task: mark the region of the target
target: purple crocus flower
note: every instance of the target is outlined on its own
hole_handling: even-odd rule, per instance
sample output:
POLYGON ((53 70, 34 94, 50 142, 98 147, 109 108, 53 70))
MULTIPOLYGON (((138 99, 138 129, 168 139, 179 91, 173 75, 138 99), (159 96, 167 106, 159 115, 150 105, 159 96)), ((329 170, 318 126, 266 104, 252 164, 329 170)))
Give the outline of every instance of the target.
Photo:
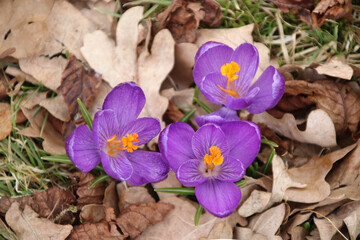
POLYGON ((132 82, 117 85, 107 96, 103 105, 103 109, 97 112, 94 118, 92 131, 85 125, 81 125, 70 134, 66 141, 66 151, 71 161, 83 172, 88 172, 101 162, 106 173, 113 178, 122 181, 127 181, 133 185, 142 185, 147 183, 160 181, 166 178, 169 171, 169 166, 160 153, 147 151, 138 150, 139 146, 147 143, 159 133, 161 129, 159 120, 151 117, 137 118, 145 104, 145 95, 139 86, 132 82))
POLYGON ((259 60, 258 51, 254 45, 247 43, 243 43, 234 50, 230 47, 224 44, 217 42, 208 42, 200 47, 195 57, 195 64, 193 72, 194 80, 200 90, 210 102, 226 106, 221 112, 228 111, 227 115, 234 115, 236 110, 245 109, 251 113, 255 114, 263 112, 268 109, 273 108, 279 101, 283 95, 285 82, 282 76, 273 66, 269 66, 262 74, 254 84, 251 84, 258 68, 259 60))
POLYGON ((217 217, 225 217, 231 214, 239 204, 241 197, 241 191, 234 182, 241 180, 245 173, 245 170, 254 160, 259 150, 261 134, 257 125, 251 122, 243 121, 234 121, 225 123, 220 126, 210 123, 204 125, 195 132, 188 124, 181 122, 171 124, 164 129, 160 135, 159 142, 159 147, 161 152, 168 161, 170 166, 176 174, 178 180, 184 185, 190 187, 195 187, 195 194, 199 202, 204 208, 217 217))

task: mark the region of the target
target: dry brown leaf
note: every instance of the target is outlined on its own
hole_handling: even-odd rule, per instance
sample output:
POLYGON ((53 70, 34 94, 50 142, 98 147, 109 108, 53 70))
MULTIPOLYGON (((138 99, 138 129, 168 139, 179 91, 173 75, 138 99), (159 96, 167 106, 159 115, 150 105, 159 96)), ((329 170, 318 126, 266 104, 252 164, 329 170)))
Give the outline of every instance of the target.
POLYGON ((100 73, 107 82, 113 87, 120 83, 130 81, 136 81, 136 67, 137 55, 136 51, 138 36, 138 22, 143 18, 143 7, 133 7, 125 12, 119 20, 116 31, 116 47, 113 40, 112 40, 103 32, 99 30, 85 35, 84 40, 83 47, 80 48, 82 54, 92 68, 94 68, 96 72, 100 73))
POLYGON ((76 126, 75 125, 76 120, 79 120, 79 116, 80 110, 76 99, 80 99, 84 104, 87 109, 91 106, 95 98, 97 92, 101 84, 102 80, 101 76, 92 69, 87 67, 83 64, 78 61, 74 55, 70 55, 66 66, 62 74, 61 81, 61 85, 57 88, 57 92, 61 94, 66 104, 70 115, 68 119, 66 119, 61 131, 64 137, 67 137, 76 126))
MULTIPOLYGON (((262 136, 263 136, 267 139, 278 144, 278 146, 276 150, 279 155, 282 155, 287 153, 289 149, 289 144, 290 144, 288 140, 284 140, 279 137, 276 133, 265 124, 263 123, 258 123, 257 125, 259 126, 262 136)), ((266 154, 267 156, 269 155, 267 154, 266 154)))
POLYGON ((304 8, 313 6, 313 5, 315 1, 313 0, 270 0, 268 1, 272 2, 284 12, 286 13, 287 12, 297 10, 304 8))
POLYGON ((80 240, 78 239, 85 240, 101 239, 112 240, 121 240, 128 239, 129 235, 125 232, 121 232, 115 221, 116 217, 112 208, 104 208, 105 214, 105 219, 98 223, 91 223, 87 222, 79 225, 75 225, 73 230, 71 234, 66 240, 80 240))
POLYGON ((44 150, 54 155, 66 154, 65 147, 65 143, 63 142, 61 134, 57 131, 51 123, 47 121, 44 128, 41 134, 41 129, 43 125, 46 113, 47 112, 43 109, 37 112, 37 113, 34 117, 33 115, 36 110, 36 107, 29 110, 22 106, 22 111, 30 123, 30 127, 18 131, 19 134, 31 137, 39 137, 44 139, 44 142, 42 143, 44 150))
POLYGON ((276 119, 266 112, 259 114, 254 115, 252 120, 256 123, 262 123, 266 124, 269 128, 282 135, 289 138, 300 142, 316 144, 320 146, 327 147, 336 146, 336 136, 334 124, 328 114, 324 111, 320 109, 311 111, 307 118, 306 131, 300 131, 297 126, 295 118, 291 113, 287 113, 280 119, 276 119))
POLYGON ((351 151, 355 148, 357 144, 352 145, 347 147, 330 153, 320 157, 314 156, 309 162, 302 166, 298 168, 293 168, 288 170, 288 173, 293 180, 308 185, 304 188, 300 189, 291 188, 286 190, 285 194, 285 198, 291 201, 305 203, 313 203, 318 202, 323 200, 330 195, 330 186, 325 180, 326 176, 332 167, 334 163, 344 157, 351 151))
POLYGON ((157 19, 160 23, 159 29, 167 28, 169 29, 177 43, 186 42, 194 42, 196 39, 196 31, 199 26, 200 22, 210 27, 220 27, 222 19, 221 8, 220 4, 213 0, 203 0, 199 2, 195 1, 181 0, 175 0, 177 1, 172 1, 171 5, 163 12, 159 14, 157 19))
POLYGON ((0 140, 2 140, 7 137, 10 133, 12 129, 12 119, 11 108, 10 104, 6 103, 0 103, 0 140))
POLYGON ((103 205, 107 207, 113 208, 114 210, 115 215, 118 215, 119 213, 119 206, 118 208, 119 199, 117 189, 117 185, 115 181, 112 181, 106 188, 104 194, 103 205))
POLYGON ((172 101, 169 101, 169 104, 167 109, 164 115, 164 121, 168 124, 180 121, 181 119, 184 115, 184 113, 178 109, 172 101))
POLYGON ((349 20, 350 22, 352 19, 352 5, 351 0, 321 0, 312 12, 312 16, 311 14, 313 24, 318 28, 325 23, 325 19, 334 19, 345 18, 349 20))
POLYGON ((103 13, 97 10, 97 9, 101 9, 106 10, 110 12, 113 12, 116 6, 116 2, 112 1, 108 2, 103 1, 93 2, 87 1, 87 7, 82 7, 84 8, 79 9, 83 15, 96 25, 98 29, 99 29, 105 32, 109 35, 111 34, 111 27, 113 20, 112 16, 103 13))
POLYGON ((74 188, 78 197, 77 202, 77 208, 80 209, 85 205, 90 204, 101 204, 103 200, 105 188, 105 186, 104 182, 99 183, 97 184, 93 187, 89 189, 89 185, 95 180, 95 177, 91 174, 89 173, 77 172, 70 175, 75 179, 77 183, 74 187, 74 188))
POLYGON ((299 80, 294 80, 285 82, 286 89, 285 92, 291 95, 306 95, 308 99, 317 105, 317 108, 321 109, 328 113, 334 123, 337 133, 344 134, 347 129, 353 132, 357 131, 357 126, 360 120, 360 97, 348 86, 344 84, 331 81, 318 81, 311 83, 299 80))
POLYGON ((350 80, 353 75, 353 70, 350 65, 346 64, 345 62, 345 58, 340 59, 336 57, 333 57, 329 62, 322 64, 321 64, 317 67, 315 69, 319 74, 323 74, 329 76, 343 79, 350 80))
POLYGON ((76 199, 71 190, 63 190, 55 186, 45 191, 35 191, 33 196, 16 197, 9 198, 11 197, 3 196, 0 200, 0 212, 4 214, 7 212, 11 205, 15 202, 19 203, 20 208, 24 209, 25 205, 30 206, 40 217, 49 219, 54 221, 56 219, 56 223, 66 224, 72 223, 74 219, 74 215, 69 211, 65 211, 72 205, 76 203, 76 199))
POLYGON ((38 104, 43 107, 54 117, 62 121, 67 121, 70 117, 69 111, 67 107, 64 99, 62 95, 57 95, 56 97, 52 98, 46 98, 39 102, 38 104))
POLYGON ((105 217, 105 209, 103 205, 95 204, 89 204, 82 207, 81 212, 79 216, 83 224, 84 223, 97 223, 104 219, 105 217))
POLYGON ((250 228, 244 227, 236 227, 235 230, 235 235, 237 239, 243 239, 260 240, 268 240, 268 238, 267 238, 261 234, 256 233, 251 230, 250 228))
POLYGON ((139 186, 137 187, 133 187, 125 188, 124 183, 118 183, 117 186, 117 191, 119 200, 118 205, 120 212, 125 208, 129 206, 130 205, 140 203, 155 202, 155 201, 152 196, 148 193, 148 190, 144 187, 139 186))
POLYGON ((229 224, 225 222, 218 222, 220 223, 216 223, 210 232, 207 238, 203 240, 218 239, 232 239, 233 237, 233 230, 230 224, 229 224))
POLYGON ((123 210, 120 215, 116 220, 117 225, 121 228, 122 232, 127 232, 133 240, 146 229, 149 225, 153 225, 163 220, 164 216, 165 216, 175 207, 169 203, 159 202, 156 203, 152 202, 147 203, 133 204, 123 210))
POLYGON ((358 145, 347 157, 343 159, 337 164, 336 168, 333 168, 326 178, 326 180, 330 185, 332 190, 333 189, 338 188, 338 187, 346 185, 350 185, 354 183, 359 174, 360 168, 360 146, 358 145))
POLYGON ((61 240, 66 239, 71 232, 73 228, 71 225, 62 225, 56 224, 47 219, 43 218, 39 218, 38 214, 32 210, 29 206, 25 205, 24 211, 20 211, 19 204, 20 203, 14 202, 6 213, 5 218, 8 225, 14 230, 17 235, 18 239, 37 240, 41 240, 56 239, 61 240))
POLYGON ((194 215, 196 211, 196 207, 187 199, 183 199, 176 197, 171 197, 160 201, 170 203, 176 207, 170 213, 165 216, 162 222, 160 222, 153 226, 146 229, 142 234, 137 237, 137 240, 159 239, 186 240, 196 240, 203 237, 207 237, 213 227, 217 222, 221 222, 226 221, 233 227, 238 222, 239 218, 238 214, 235 213, 226 218, 222 219, 217 218, 207 212, 201 215, 200 221, 198 227, 194 226, 194 215))

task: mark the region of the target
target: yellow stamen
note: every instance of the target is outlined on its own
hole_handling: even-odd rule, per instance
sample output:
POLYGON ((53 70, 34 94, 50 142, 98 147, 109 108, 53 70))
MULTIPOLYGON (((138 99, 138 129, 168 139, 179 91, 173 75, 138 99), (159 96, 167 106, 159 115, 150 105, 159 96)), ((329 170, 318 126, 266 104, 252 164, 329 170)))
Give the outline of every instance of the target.
POLYGON ((112 156, 117 155, 119 151, 124 150, 124 148, 123 148, 120 140, 116 140, 117 138, 116 134, 113 134, 115 135, 111 138, 107 140, 107 146, 108 150, 107 153, 112 156))
POLYGON ((240 67, 237 63, 232 61, 231 63, 227 63, 225 64, 221 67, 221 71, 222 75, 227 77, 228 78, 227 83, 227 89, 222 88, 220 85, 216 85, 223 91, 224 91, 234 98, 238 98, 239 97, 238 93, 234 91, 234 85, 233 81, 237 79, 239 77, 236 73, 240 71, 240 67))
POLYGON ((124 148, 129 152, 134 152, 132 151, 138 149, 138 146, 133 144, 133 142, 139 142, 138 138, 137 140, 138 134, 134 133, 131 135, 127 134, 127 136, 122 137, 122 140, 124 148))
POLYGON ((211 155, 207 154, 204 157, 204 161, 206 164, 206 169, 212 169, 216 166, 214 165, 221 165, 223 162, 224 158, 221 154, 221 150, 216 146, 213 146, 209 148, 210 152, 211 155))

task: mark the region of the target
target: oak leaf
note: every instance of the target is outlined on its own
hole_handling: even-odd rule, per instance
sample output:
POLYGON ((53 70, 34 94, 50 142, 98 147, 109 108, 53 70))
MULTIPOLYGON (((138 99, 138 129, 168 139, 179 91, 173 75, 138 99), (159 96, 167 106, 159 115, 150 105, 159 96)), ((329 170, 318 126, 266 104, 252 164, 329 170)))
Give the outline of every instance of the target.
POLYGON ((104 182, 99 183, 97 184, 93 187, 89 189, 89 185, 95 180, 95 178, 92 174, 88 173, 78 172, 76 172, 71 175, 72 178, 75 178, 76 182, 74 189, 78 198, 77 199, 77 208, 80 209, 85 205, 90 204, 102 204, 105 190, 105 186, 104 182))
POLYGON ((23 211, 20 210, 19 202, 14 202, 11 206, 7 212, 5 217, 6 221, 10 227, 14 230, 17 235, 18 239, 36 240, 40 240, 55 239, 62 240, 66 239, 71 232, 73 228, 71 225, 62 225, 56 224, 49 220, 45 218, 39 218, 39 215, 35 212, 26 204, 23 211))
POLYGON ((321 81, 315 81, 314 83, 298 80, 286 81, 285 86, 285 92, 290 95, 296 96, 297 95, 306 95, 309 100, 316 104, 317 108, 324 110, 330 116, 334 123, 335 127, 337 133, 344 134, 347 129, 353 132, 357 131, 357 126, 360 120, 360 97, 347 85, 327 80, 321 81))

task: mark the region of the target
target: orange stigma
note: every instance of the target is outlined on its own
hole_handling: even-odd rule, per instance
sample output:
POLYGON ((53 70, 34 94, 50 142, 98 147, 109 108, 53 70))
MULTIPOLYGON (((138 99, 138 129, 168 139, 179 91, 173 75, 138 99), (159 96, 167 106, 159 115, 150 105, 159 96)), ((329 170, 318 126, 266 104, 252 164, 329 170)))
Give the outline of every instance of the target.
POLYGON ((238 75, 234 74, 240 71, 240 67, 236 62, 232 61, 231 63, 227 63, 225 64, 221 67, 221 71, 222 75, 227 77, 228 78, 227 83, 227 89, 222 88, 220 85, 217 85, 221 90, 227 93, 231 96, 235 98, 238 98, 239 96, 237 92, 235 91, 234 90, 234 85, 233 81, 237 79, 238 77, 238 75))
POLYGON ((138 146, 133 144, 133 142, 139 142, 138 138, 137 140, 138 134, 134 133, 131 135, 127 134, 127 136, 122 137, 122 140, 124 148, 129 152, 134 152, 132 151, 138 149, 138 146))
POLYGON ((216 146, 213 146, 209 148, 211 155, 207 154, 204 157, 204 161, 206 164, 206 169, 212 169, 216 166, 214 165, 221 165, 223 162, 224 158, 221 154, 221 150, 216 146))
POLYGON ((127 136, 122 137, 122 140, 117 140, 117 136, 115 133, 113 137, 107 140, 107 154, 113 156, 117 155, 120 152, 118 151, 127 150, 127 152, 132 152, 138 148, 138 146, 134 145, 133 142, 139 142, 138 138, 137 140, 138 134, 134 133, 131 135, 127 134, 127 136))

